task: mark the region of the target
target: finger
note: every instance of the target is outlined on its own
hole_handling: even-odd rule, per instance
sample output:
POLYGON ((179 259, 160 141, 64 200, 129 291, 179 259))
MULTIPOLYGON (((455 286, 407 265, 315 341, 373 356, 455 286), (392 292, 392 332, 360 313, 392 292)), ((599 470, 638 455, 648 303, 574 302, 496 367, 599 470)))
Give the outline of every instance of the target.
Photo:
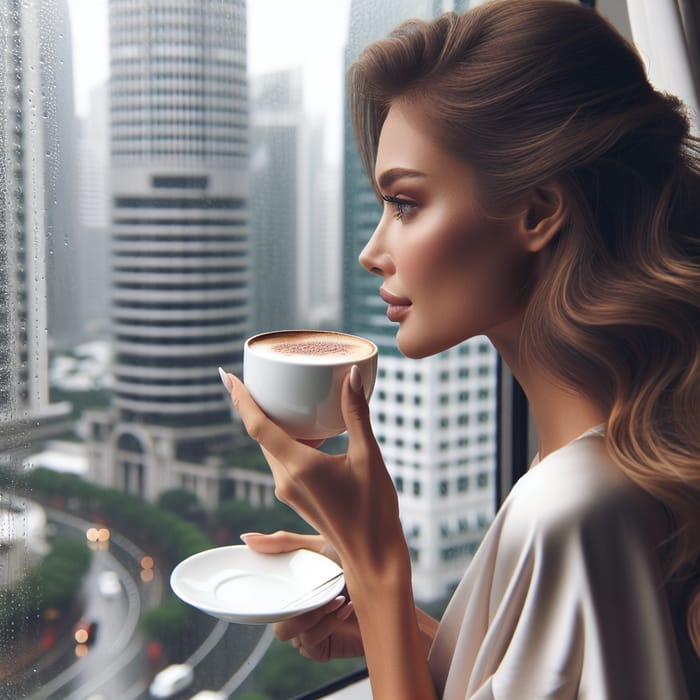
POLYGON ((324 538, 318 535, 305 534, 301 534, 284 531, 278 531, 272 534, 252 533, 245 533, 240 535, 240 538, 252 549, 258 552, 272 554, 293 551, 299 549, 307 549, 321 554, 325 543, 324 538))
POLYGON ((354 365, 344 382, 342 392, 341 405, 344 421, 348 432, 349 444, 371 445, 376 447, 376 441, 371 427, 369 407, 364 391, 363 383, 359 368, 354 365))
POLYGON ((240 379, 231 373, 225 376, 230 379, 231 391, 231 396, 234 406, 239 414, 250 437, 265 447, 268 452, 274 456, 282 463, 286 460, 302 459, 308 452, 309 448, 291 437, 281 428, 268 418, 255 402, 240 379))
POLYGON ((348 602, 337 609, 321 618, 317 624, 298 635, 301 645, 308 649, 312 649, 333 635, 344 622, 351 617, 354 612, 354 608, 352 602, 348 602))
POLYGON ((306 634, 311 629, 315 627, 325 618, 330 616, 344 605, 346 601, 346 597, 341 595, 335 598, 323 606, 315 610, 309 612, 274 624, 273 629, 276 637, 281 641, 287 641, 306 634))

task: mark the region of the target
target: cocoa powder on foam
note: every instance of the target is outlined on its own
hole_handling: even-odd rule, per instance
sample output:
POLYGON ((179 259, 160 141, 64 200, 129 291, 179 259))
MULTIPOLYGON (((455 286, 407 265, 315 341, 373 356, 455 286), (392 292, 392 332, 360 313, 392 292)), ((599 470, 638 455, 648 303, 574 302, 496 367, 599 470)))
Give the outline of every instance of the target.
POLYGON ((311 355, 315 356, 328 355, 351 354, 357 351, 356 347, 350 344, 328 341, 312 341, 305 342, 296 342, 292 341, 279 343, 271 347, 271 350, 279 354, 292 355, 311 355))

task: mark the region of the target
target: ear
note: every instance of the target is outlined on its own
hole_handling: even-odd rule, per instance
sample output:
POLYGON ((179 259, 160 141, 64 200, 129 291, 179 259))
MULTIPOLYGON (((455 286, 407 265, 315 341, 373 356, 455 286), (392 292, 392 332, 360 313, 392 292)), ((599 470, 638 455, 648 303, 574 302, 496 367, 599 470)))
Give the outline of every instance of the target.
POLYGON ((534 253, 543 250, 556 236, 564 225, 567 215, 566 203, 563 189, 557 181, 548 181, 534 188, 527 199, 525 207, 521 214, 519 225, 519 231, 527 250, 534 253))

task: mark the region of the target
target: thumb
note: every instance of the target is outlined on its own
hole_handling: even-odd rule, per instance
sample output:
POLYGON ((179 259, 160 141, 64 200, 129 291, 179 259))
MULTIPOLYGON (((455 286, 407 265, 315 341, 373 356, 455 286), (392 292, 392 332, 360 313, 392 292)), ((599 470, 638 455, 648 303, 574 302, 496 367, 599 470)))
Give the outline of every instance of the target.
POLYGON ((278 531, 271 534, 265 534, 252 532, 241 534, 240 539, 248 546, 255 551, 263 553, 273 554, 292 551, 299 549, 307 549, 320 553, 324 546, 325 541, 320 535, 306 535, 284 531, 278 531))
POLYGON ((367 443, 373 444, 375 442, 370 420, 369 406, 365 393, 363 381, 358 365, 353 365, 345 382, 343 388, 341 407, 343 417, 350 441, 351 443, 355 436, 367 443))

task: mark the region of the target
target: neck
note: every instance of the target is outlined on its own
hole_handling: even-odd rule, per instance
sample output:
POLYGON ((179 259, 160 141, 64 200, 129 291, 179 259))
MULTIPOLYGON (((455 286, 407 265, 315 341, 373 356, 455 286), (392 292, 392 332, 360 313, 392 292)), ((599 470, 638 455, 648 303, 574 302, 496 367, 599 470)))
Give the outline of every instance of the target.
POLYGON ((543 368, 525 363, 520 356, 517 345, 518 333, 512 340, 512 333, 510 341, 507 337, 491 337, 492 341, 525 393, 533 416, 538 437, 538 448, 540 459, 544 457, 567 444, 589 429, 606 421, 607 417, 603 409, 589 397, 565 386, 543 368))

